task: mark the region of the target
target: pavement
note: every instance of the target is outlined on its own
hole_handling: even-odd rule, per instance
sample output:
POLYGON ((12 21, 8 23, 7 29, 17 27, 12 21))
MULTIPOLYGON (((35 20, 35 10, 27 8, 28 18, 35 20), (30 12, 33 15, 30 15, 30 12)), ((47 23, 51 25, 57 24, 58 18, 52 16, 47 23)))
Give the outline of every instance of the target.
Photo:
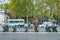
MULTIPOLYGON (((57 28, 58 32, 45 32, 45 29, 43 28, 39 28, 39 32, 33 32, 34 30, 33 29, 29 29, 29 31, 28 32, 24 32, 25 30, 25 28, 19 28, 21 29, 17 28, 17 32, 1 32, 2 31, 2 27, 0 27, 0 36, 0 40, 60 40, 60 27, 57 28)), ((12 28, 10 28, 9 31, 12 31, 12 28)))
POLYGON ((60 40, 60 32, 55 33, 57 32, 49 32, 51 33, 47 32, 0 32, 0 40, 60 40))

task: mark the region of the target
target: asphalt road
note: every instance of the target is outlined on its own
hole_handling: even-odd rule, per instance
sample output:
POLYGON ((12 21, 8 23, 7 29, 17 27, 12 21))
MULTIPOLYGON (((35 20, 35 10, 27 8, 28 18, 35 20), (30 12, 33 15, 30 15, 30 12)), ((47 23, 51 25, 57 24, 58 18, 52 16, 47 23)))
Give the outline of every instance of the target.
POLYGON ((44 32, 0 32, 0 40, 60 40, 60 32, 59 32, 55 33, 57 32, 54 33, 50 32, 52 33, 44 32))

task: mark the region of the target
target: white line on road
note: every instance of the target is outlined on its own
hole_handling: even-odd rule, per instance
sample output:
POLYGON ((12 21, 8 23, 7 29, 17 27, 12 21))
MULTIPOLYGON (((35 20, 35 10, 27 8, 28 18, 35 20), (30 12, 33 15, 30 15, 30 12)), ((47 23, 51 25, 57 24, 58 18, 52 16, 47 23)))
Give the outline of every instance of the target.
POLYGON ((7 34, 5 35, 9 34, 7 35, 12 34, 60 34, 60 32, 0 32, 0 36, 2 34, 7 34))

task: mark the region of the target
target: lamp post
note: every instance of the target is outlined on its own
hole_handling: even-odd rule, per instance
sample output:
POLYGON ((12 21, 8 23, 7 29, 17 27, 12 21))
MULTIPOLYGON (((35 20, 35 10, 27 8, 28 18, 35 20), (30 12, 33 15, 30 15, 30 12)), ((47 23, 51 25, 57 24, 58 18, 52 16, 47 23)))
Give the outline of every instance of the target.
MULTIPOLYGON (((34 17, 35 8, 36 2, 36 0, 31 0, 33 4, 31 9, 32 17, 32 21, 34 17)), ((32 22, 33 24, 33 21, 32 22)))
POLYGON ((50 14, 50 19, 49 17, 48 21, 53 22, 53 18, 52 9, 49 5, 47 8, 48 9, 50 14))
POLYGON ((50 14, 50 18, 51 16, 51 9, 49 5, 47 8, 50 14))
POLYGON ((35 6, 36 2, 36 0, 32 0, 33 5, 31 9, 32 9, 32 19, 34 15, 35 6))

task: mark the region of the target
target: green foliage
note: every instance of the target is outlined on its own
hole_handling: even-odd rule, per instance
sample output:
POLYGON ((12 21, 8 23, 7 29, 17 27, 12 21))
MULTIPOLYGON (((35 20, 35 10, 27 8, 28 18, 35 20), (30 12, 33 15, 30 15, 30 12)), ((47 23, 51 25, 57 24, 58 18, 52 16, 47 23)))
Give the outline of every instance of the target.
POLYGON ((33 9, 33 3, 31 1, 33 0, 11 0, 10 7, 10 11, 16 15, 14 16, 31 16, 31 13, 33 9))
POLYGON ((9 10, 10 6, 9 3, 5 3, 3 6, 3 7, 5 11, 9 10))
POLYGON ((50 17, 50 13, 48 11, 44 11, 46 12, 42 13, 42 16, 50 17))
POLYGON ((0 8, 3 8, 3 4, 0 4, 0 8))
MULTIPOLYGON (((55 15, 54 19, 55 18, 56 20, 57 16, 59 16, 60 17, 59 15, 56 14, 60 13, 60 0, 11 0, 10 4, 10 8, 11 14, 12 12, 15 17, 24 16, 32 16, 33 13, 34 16, 38 15, 50 17, 53 15, 55 15), (50 7, 50 9, 47 9, 47 7, 50 7), (35 4, 34 5, 34 3, 35 3, 35 4)), ((6 10, 8 8, 7 6, 6 10)))

